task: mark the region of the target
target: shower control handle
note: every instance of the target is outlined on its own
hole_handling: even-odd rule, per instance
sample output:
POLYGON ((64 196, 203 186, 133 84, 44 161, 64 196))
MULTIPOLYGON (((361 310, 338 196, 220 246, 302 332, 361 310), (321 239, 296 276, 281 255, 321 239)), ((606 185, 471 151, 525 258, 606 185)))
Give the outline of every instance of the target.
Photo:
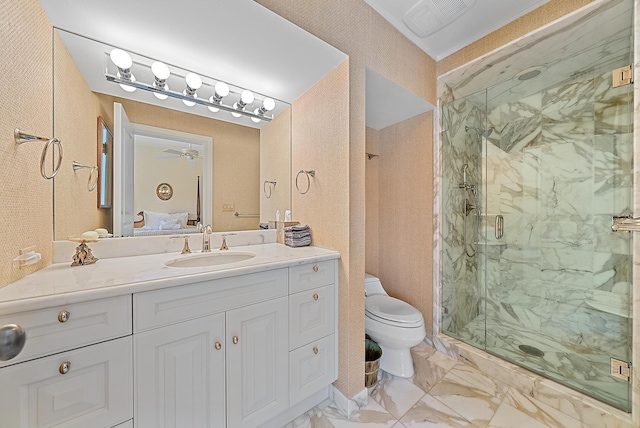
POLYGON ((500 240, 503 236, 504 230, 504 220, 502 215, 496 215, 495 218, 495 238, 500 240))

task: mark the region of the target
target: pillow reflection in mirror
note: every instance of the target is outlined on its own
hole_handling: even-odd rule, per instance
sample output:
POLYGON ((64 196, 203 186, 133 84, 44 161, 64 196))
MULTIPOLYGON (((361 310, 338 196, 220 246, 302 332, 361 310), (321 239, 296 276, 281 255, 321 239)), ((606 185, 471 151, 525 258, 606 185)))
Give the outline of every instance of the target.
POLYGON ((144 229, 165 230, 173 230, 187 227, 188 212, 176 213, 171 214, 167 213, 162 213, 144 210, 144 218, 145 222, 144 229), (169 226, 174 224, 178 227, 169 226))

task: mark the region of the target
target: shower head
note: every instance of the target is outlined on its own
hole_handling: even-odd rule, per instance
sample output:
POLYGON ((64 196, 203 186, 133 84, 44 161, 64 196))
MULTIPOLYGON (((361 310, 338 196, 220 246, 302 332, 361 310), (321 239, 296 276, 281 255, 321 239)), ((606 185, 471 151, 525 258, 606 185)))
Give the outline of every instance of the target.
POLYGON ((465 126, 465 131, 469 133, 470 130, 475 132, 481 137, 488 138, 491 134, 493 130, 490 128, 485 130, 481 128, 473 127, 469 126, 465 126))

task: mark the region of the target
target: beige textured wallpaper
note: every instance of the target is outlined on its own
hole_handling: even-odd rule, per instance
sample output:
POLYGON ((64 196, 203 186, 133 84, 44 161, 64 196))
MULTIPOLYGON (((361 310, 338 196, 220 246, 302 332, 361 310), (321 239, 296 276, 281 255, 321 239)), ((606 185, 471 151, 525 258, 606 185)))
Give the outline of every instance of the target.
MULTIPOLYGON (((212 137, 214 147, 212 152, 213 168, 213 188, 212 207, 213 219, 212 226, 215 231, 258 229, 259 217, 241 218, 234 216, 234 211, 223 211, 223 204, 234 204, 237 212, 259 214, 260 177, 259 173, 260 157, 260 130, 167 109, 110 96, 99 94, 98 97, 105 110, 110 110, 113 116, 113 102, 118 102, 122 104, 131 122, 212 137)), ((114 122, 110 116, 107 121, 110 125, 114 122)))
MULTIPOLYGON (((339 190, 347 199, 322 201, 312 192, 302 201, 293 196, 294 219, 301 208, 300 203, 312 204, 319 210, 317 223, 312 225, 316 244, 323 245, 325 236, 335 236, 340 242, 330 246, 342 252, 340 276, 340 376, 335 385, 349 398, 364 389, 364 306, 365 236, 366 208, 365 187, 365 69, 368 67, 435 105, 436 99, 436 62, 410 42, 363 1, 315 0, 301 2, 297 0, 257 0, 263 5, 349 55, 349 76, 348 87, 349 101, 348 116, 337 123, 327 122, 313 137, 313 142, 324 150, 307 154, 304 165, 296 163, 294 154, 293 175, 301 168, 307 169, 324 163, 323 159, 335 150, 342 152, 343 148, 336 142, 325 136, 336 132, 336 126, 348 126, 348 164, 347 181, 339 190), (348 228, 338 237, 336 229, 348 228)), ((395 254, 395 259, 425 263, 409 253, 395 254)), ((294 130, 299 127, 294 105, 293 124, 294 130)), ((293 150, 295 154, 299 144, 294 135, 293 150)), ((431 136, 427 135, 426 144, 431 145, 431 136)))
POLYGON ((98 156, 97 141, 98 137, 97 117, 106 113, 101 108, 97 96, 90 90, 59 36, 53 31, 54 65, 54 134, 64 142, 65 164, 54 179, 54 207, 55 239, 62 240, 70 236, 100 227, 111 229, 111 209, 98 209, 97 190, 89 192, 88 187, 90 170, 86 169, 74 171, 72 165, 73 160, 89 166, 97 165, 98 156))
MULTIPOLYGON (((2 218, 0 225, 0 288, 50 264, 52 259, 52 240, 53 236, 52 213, 52 181, 46 181, 40 174, 40 157, 45 143, 34 142, 17 145, 14 141, 14 128, 19 128, 31 134, 48 138, 52 138, 52 66, 51 27, 45 14, 37 0, 0 0, 0 103, 0 183, 0 210, 2 218), (20 249, 35 246, 37 251, 42 253, 42 260, 36 264, 25 268, 13 267, 12 259, 20 254, 20 249)), ((70 169, 70 159, 66 157, 63 166, 70 169)))
POLYGON ((386 291, 392 296, 408 302, 420 310, 424 317, 427 331, 432 334, 433 288, 432 271, 433 249, 432 219, 433 205, 433 150, 431 144, 433 121, 432 110, 379 131, 379 191, 379 204, 378 208, 379 234, 378 256, 379 276, 386 291))
POLYGON ((437 65, 437 74, 441 75, 496 49, 522 36, 547 24, 594 1, 595 0, 552 0, 547 3, 505 26, 491 33, 477 41, 439 61, 437 65))
POLYGON ((291 108, 289 107, 260 130, 260 215, 261 221, 266 222, 275 220, 275 213, 278 209, 283 217, 286 209, 291 209, 291 108), (275 187, 267 184, 265 196, 264 189, 264 180, 276 181, 275 187))

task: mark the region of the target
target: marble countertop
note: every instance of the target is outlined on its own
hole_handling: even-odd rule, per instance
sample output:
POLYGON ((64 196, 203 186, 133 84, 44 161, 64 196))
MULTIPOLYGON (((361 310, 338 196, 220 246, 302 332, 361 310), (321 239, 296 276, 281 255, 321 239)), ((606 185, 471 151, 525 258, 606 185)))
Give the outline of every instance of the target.
POLYGON ((276 269, 307 263, 311 263, 340 258, 338 252, 317 247, 291 248, 281 244, 271 243, 260 245, 251 245, 234 247, 224 253, 242 252, 256 254, 252 259, 218 266, 178 268, 165 266, 165 262, 188 257, 195 257, 222 252, 214 249, 209 253, 195 252, 191 254, 166 253, 102 259, 92 265, 71 267, 70 262, 56 263, 4 287, 0 289, 0 312, 11 312, 37 309, 54 305, 65 304, 163 288, 276 269))

